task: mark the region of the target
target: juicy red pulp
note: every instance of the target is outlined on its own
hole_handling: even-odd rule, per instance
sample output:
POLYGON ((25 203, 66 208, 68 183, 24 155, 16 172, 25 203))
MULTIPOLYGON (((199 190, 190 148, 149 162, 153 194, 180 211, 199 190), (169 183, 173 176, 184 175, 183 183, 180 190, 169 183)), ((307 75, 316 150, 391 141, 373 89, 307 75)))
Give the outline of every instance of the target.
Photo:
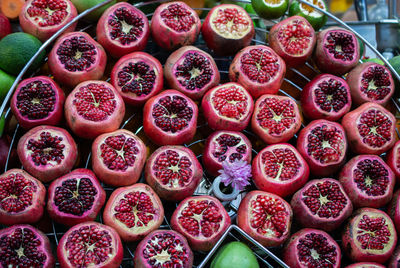
POLYGON ((115 10, 112 15, 108 17, 108 26, 112 29, 109 33, 112 40, 116 40, 123 45, 128 45, 133 42, 136 42, 143 34, 143 29, 145 25, 142 17, 138 15, 132 10, 125 7, 120 7, 115 10))
POLYGON ((371 109, 361 114, 359 121, 357 125, 358 131, 362 138, 363 142, 374 148, 378 148, 383 146, 387 143, 391 141, 391 128, 393 123, 391 119, 385 114, 379 110, 375 109, 371 109))
POLYGON ((226 160, 228 158, 229 163, 233 163, 236 159, 238 160, 242 159, 245 154, 247 150, 247 148, 246 144, 244 144, 238 145, 242 142, 243 142, 241 138, 239 137, 227 134, 221 134, 216 140, 217 144, 215 151, 212 153, 214 157, 218 159, 218 162, 222 162, 226 160), (230 154, 227 154, 228 150, 230 151, 230 154), (234 152, 231 152, 233 148, 234 152))
POLYGON ((95 63, 97 55, 97 48, 83 36, 74 36, 70 38, 63 41, 59 46, 56 52, 59 60, 64 67, 70 72, 83 71, 91 67, 95 63))
POLYGON ((223 36, 234 39, 243 37, 250 27, 250 22, 245 14, 241 11, 235 8, 219 8, 216 15, 212 21, 213 25, 218 33, 223 36))
POLYGON ((355 48, 354 43, 353 36, 347 33, 341 32, 329 32, 325 42, 324 46, 329 52, 329 53, 333 55, 335 59, 343 60, 344 61, 352 61, 354 57, 355 52, 357 48, 355 48))
POLYGON ((297 246, 298 254, 299 259, 300 263, 306 263, 310 267, 332 267, 336 266, 338 252, 335 246, 329 243, 327 238, 321 234, 310 233, 299 239, 299 242, 297 246))
POLYGON ((297 176, 301 167, 301 164, 296 156, 293 151, 287 148, 276 148, 271 151, 267 151, 262 154, 262 162, 264 166, 264 171, 267 176, 276 179, 280 181, 285 181, 290 180, 297 176))
POLYGON ((304 21, 300 20, 292 20, 278 31, 278 38, 285 52, 294 55, 302 55, 306 52, 304 51, 311 46, 310 45, 311 40, 312 42, 313 32, 312 28, 307 25, 304 21))
POLYGON ((155 81, 157 76, 155 71, 153 67, 143 61, 139 61, 134 63, 130 62, 126 67, 125 65, 119 73, 118 71, 118 86, 121 87, 122 92, 130 92, 135 94, 138 96, 145 96, 151 93, 154 88, 155 81))
POLYGON ((62 136, 53 135, 49 132, 44 131, 40 133, 40 137, 36 140, 32 138, 28 140, 27 146, 27 150, 31 151, 30 157, 36 166, 46 165, 50 162, 57 162, 57 164, 60 164, 64 158, 64 152, 65 144, 61 142, 65 139, 62 136))
POLYGON ((314 90, 315 101, 318 107, 322 110, 328 112, 338 112, 344 108, 348 102, 348 93, 345 86, 339 81, 332 78, 328 79, 330 80, 325 80, 318 84, 318 85, 314 90))
POLYGON ((392 235, 385 218, 383 217, 370 217, 367 215, 363 215, 361 220, 359 222, 357 228, 357 240, 361 245, 361 249, 376 250, 383 250, 385 245, 389 242, 392 235))
POLYGON ((126 136, 122 134, 119 135, 107 137, 104 142, 100 146, 102 162, 111 170, 124 171, 128 168, 133 166, 136 160, 136 156, 139 152, 135 139, 126 136))
POLYGON ((49 27, 54 26, 59 24, 65 20, 69 13, 67 10, 68 6, 66 0, 36 0, 31 2, 31 6, 27 9, 27 13, 35 23, 36 22, 40 27, 49 27))
POLYGON ((374 100, 381 100, 385 98, 391 91, 390 86, 391 86, 390 75, 384 67, 380 66, 371 66, 362 74, 361 85, 361 90, 369 99, 374 100))
POLYGON ((247 110, 247 104, 248 98, 245 94, 244 89, 231 85, 233 86, 218 89, 213 95, 212 100, 214 106, 218 113, 224 116, 231 118, 239 119, 245 115, 247 110))
POLYGON ((359 189, 366 193, 369 196, 376 196, 385 195, 389 184, 389 173, 387 169, 383 165, 380 161, 376 160, 366 159, 357 163, 357 167, 353 170, 354 181, 359 189))
POLYGON ((167 8, 163 9, 160 14, 163 22, 170 28, 176 31, 177 32, 189 32, 195 23, 195 19, 192 13, 183 6, 177 3, 173 3, 173 4, 167 6, 167 8))
POLYGON ((247 53, 243 54, 240 60, 241 64, 241 70, 247 77, 253 81, 261 84, 269 81, 275 78, 278 73, 280 67, 279 63, 279 59, 269 51, 260 48, 256 48, 251 50, 247 53))

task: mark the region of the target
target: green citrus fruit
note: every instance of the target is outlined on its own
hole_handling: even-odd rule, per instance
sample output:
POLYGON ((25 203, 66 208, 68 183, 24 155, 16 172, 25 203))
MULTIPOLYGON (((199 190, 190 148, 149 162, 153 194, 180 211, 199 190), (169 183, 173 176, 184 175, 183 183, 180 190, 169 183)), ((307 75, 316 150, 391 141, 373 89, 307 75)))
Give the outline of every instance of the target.
POLYGON ((212 262, 210 268, 260 268, 256 257, 252 251, 248 246, 241 242, 235 241, 236 242, 231 242, 222 247, 217 253, 212 262))
MULTIPOLYGON (((312 25, 316 32, 318 30, 325 25, 327 20, 327 16, 324 14, 307 5, 294 0, 291 4, 289 8, 289 15, 292 16, 297 15, 302 16, 307 19, 310 24, 312 25)), ((326 11, 327 11, 326 3, 322 0, 305 0, 308 2, 319 7, 320 8, 326 11)))
POLYGON ((288 8, 289 2, 289 0, 252 0, 252 5, 255 11, 261 18, 268 19, 275 19, 280 17, 283 16, 288 8))
POLYGON ((370 58, 366 59, 362 59, 363 62, 372 62, 377 63, 382 65, 386 65, 384 63, 381 59, 377 58, 370 58))
MULTIPOLYGON (((81 13, 86 10, 104 1, 105 0, 71 0, 71 1, 75 6, 79 13, 81 13)), ((109 7, 115 4, 117 0, 113 0, 111 3, 107 4, 85 16, 85 19, 92 21, 97 21, 104 11, 109 7)))
MULTIPOLYGON (((400 55, 394 57, 390 59, 389 58, 389 62, 399 75, 400 75, 400 55)), ((400 82, 398 80, 394 75, 393 78, 395 81, 396 87, 397 89, 400 85, 400 82)))
POLYGON ((0 71, 0 104, 8 92, 14 82, 16 78, 13 76, 12 76, 1 70, 0 71))

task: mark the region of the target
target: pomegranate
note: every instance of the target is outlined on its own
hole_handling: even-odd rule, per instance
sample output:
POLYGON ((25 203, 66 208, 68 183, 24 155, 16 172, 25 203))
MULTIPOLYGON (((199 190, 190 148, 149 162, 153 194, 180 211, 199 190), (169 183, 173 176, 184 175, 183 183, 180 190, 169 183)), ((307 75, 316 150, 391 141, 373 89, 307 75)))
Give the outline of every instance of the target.
POLYGON ((170 87, 180 91, 191 98, 195 100, 201 99, 204 94, 210 89, 218 85, 220 81, 220 75, 214 59, 208 53, 193 46, 184 46, 171 54, 166 61, 164 68, 165 77, 170 87))
POLYGON ((219 172, 218 171, 222 169, 222 164, 225 160, 232 164, 236 160, 242 160, 248 163, 252 162, 251 161, 252 155, 252 147, 251 143, 247 137, 243 133, 232 131, 217 131, 208 136, 206 141, 205 146, 203 151, 202 160, 207 172, 214 176, 218 176, 219 172))
POLYGON ((198 107, 190 98, 175 90, 164 90, 164 91, 148 100, 144 106, 143 117, 143 129, 147 136, 155 143, 159 145, 174 145, 186 143, 192 140, 196 132, 198 113, 198 107))
POLYGON ((133 52, 121 58, 114 66, 111 73, 111 83, 122 97, 127 105, 142 106, 147 100, 161 91, 163 87, 163 70, 159 61, 148 53, 142 52, 133 52))
POLYGON ((292 16, 280 22, 272 27, 268 35, 268 42, 272 49, 290 66, 298 66, 303 65, 312 54, 316 41, 315 32, 310 23, 304 18, 300 16, 292 16))
POLYGON ((36 126, 43 125, 58 125, 62 119, 63 113, 63 107, 65 99, 64 93, 61 89, 51 78, 44 76, 36 76, 38 77, 29 78, 22 81, 18 86, 11 100, 11 108, 13 113, 21 126, 25 129, 30 129, 36 126))
POLYGON ((47 210, 51 218, 57 222, 65 225, 72 226, 83 222, 95 220, 105 202, 106 194, 95 175, 91 170, 81 168, 75 170, 53 181, 50 185, 48 195, 47 210))
POLYGON ((0 138, 0 170, 4 170, 7 163, 7 158, 8 160, 8 166, 9 166, 15 162, 16 154, 16 150, 13 148, 12 147, 10 151, 10 143, 11 139, 8 135, 4 134, 0 138))
POLYGON ((301 126, 301 117, 296 101, 289 97, 266 94, 257 99, 254 112, 251 121, 251 125, 253 130, 262 140, 268 144, 272 144, 286 142, 292 138, 299 130, 301 126))
POLYGON ((370 262, 358 262, 360 263, 355 263, 347 266, 344 268, 384 268, 387 267, 378 263, 370 262))
POLYGON ((122 98, 121 97, 112 85, 104 81, 96 80, 88 80, 77 85, 73 91, 67 97, 65 105, 65 117, 68 125, 75 134, 83 138, 92 139, 101 134, 114 131, 118 129, 123 119, 125 112, 125 106, 122 98))
POLYGON ((136 248, 134 256, 134 268, 141 268, 164 267, 170 267, 191 268, 193 264, 193 253, 188 244, 186 238, 177 232, 170 230, 156 230, 147 235, 139 244, 136 248))
POLYGON ((73 87, 82 82, 88 80, 93 80, 100 79, 103 75, 107 61, 107 57, 105 52, 101 45, 97 43, 94 39, 84 32, 72 32, 63 35, 56 41, 49 55, 48 62, 49 69, 54 76, 56 80, 65 85, 73 87))
POLYGON ((119 267, 122 262, 123 256, 123 247, 118 233, 111 227, 95 222, 91 222, 87 222, 76 225, 71 228, 64 234, 59 242, 57 249, 57 255, 61 268, 76 267, 105 267, 114 268, 119 267))
POLYGON ((137 182, 140 176, 147 157, 147 148, 141 139, 128 130, 119 129, 113 132, 102 134, 95 139, 92 145, 92 166, 93 170, 100 180, 108 185, 117 186, 122 186, 131 185, 137 182))
POLYGON ((240 6, 232 4, 222 4, 214 7, 208 14, 203 23, 201 30, 204 39, 208 47, 219 55, 233 55, 241 49, 250 45, 255 33, 253 22, 247 12, 240 6))
POLYGON ((400 264, 400 246, 396 248, 393 254, 388 263, 388 268, 398 268, 400 264))
POLYGON ((292 210, 289 204, 282 198, 274 194, 256 190, 257 191, 252 191, 246 194, 239 207, 237 215, 237 223, 240 228, 264 246, 267 247, 273 247, 278 246, 285 242, 289 237, 292 219, 292 210))
POLYGON ((349 87, 345 80, 339 77, 329 74, 320 74, 308 83, 306 84, 301 93, 301 103, 303 112, 306 117, 313 120, 318 119, 328 119, 326 120, 336 121, 349 112, 352 104, 352 100, 349 87))
POLYGON ((194 196, 184 199, 175 210, 171 218, 171 225, 172 229, 184 235, 187 239, 192 249, 202 251, 210 251, 231 224, 231 219, 220 201, 214 197, 204 195, 202 196, 194 196))
POLYGON ((399 232, 400 230, 400 189, 393 194, 393 197, 388 206, 387 211, 388 215, 390 216, 394 223, 397 231, 399 232))
POLYGON ((345 162, 347 149, 347 142, 345 132, 343 128, 340 124, 322 119, 318 120, 315 120, 311 122, 304 128, 300 131, 297 141, 297 149, 309 165, 311 173, 316 176, 329 176, 336 172, 345 162))
POLYGON ((351 32, 345 29, 337 27, 330 27, 318 33, 316 47, 314 53, 314 60, 318 67, 322 72, 329 73, 336 75, 341 75, 346 73, 356 66, 360 60, 359 42, 356 36, 351 32))
POLYGON ((400 141, 397 141, 387 154, 386 161, 387 164, 394 173, 396 177, 398 183, 400 183, 400 141))
POLYGON ((105 224, 114 228, 119 234, 124 241, 135 241, 143 239, 146 235, 160 227, 164 218, 164 209, 160 199, 157 195, 148 185, 142 183, 138 183, 133 185, 116 189, 111 195, 105 207, 103 216, 105 224))
POLYGON ((34 178, 24 171, 19 169, 11 169, 0 176, 0 224, 9 225, 24 223, 35 223, 42 217, 45 203, 46 189, 40 181, 34 178))
POLYGON ((382 211, 372 208, 361 208, 356 211, 349 220, 342 235, 342 243, 343 249, 350 259, 356 262, 364 261, 381 263, 385 263, 391 256, 395 248, 397 241, 397 234, 392 221, 388 215, 382 211))
POLYGON ((49 240, 45 234, 30 225, 13 225, 13 226, 0 230, 0 267, 35 267, 52 268, 55 264, 55 260, 53 256, 49 240))
POLYGON ((321 230, 305 228, 293 234, 283 250, 283 261, 290 267, 321 267, 340 268, 341 260, 341 251, 339 246, 333 238, 327 233, 321 230))
POLYGON ((358 154, 374 154, 379 155, 389 150, 393 146, 396 141, 396 120, 393 114, 378 104, 369 102, 363 104, 354 110, 348 113, 343 117, 342 122, 343 128, 345 129, 351 150, 358 154))
POLYGON ((30 130, 20 138, 17 148, 17 154, 24 168, 33 176, 43 182, 49 182, 65 174, 71 170, 77 159, 77 145, 69 133, 64 129, 51 126, 39 126, 30 130))
POLYGON ((247 90, 237 83, 226 83, 209 90, 204 96, 201 104, 205 119, 206 119, 210 127, 215 130, 220 130, 243 131, 249 123, 254 107, 253 99, 247 90))
POLYGON ((357 105, 367 102, 373 102, 385 106, 393 95, 395 88, 394 82, 391 74, 389 70, 384 66, 380 64, 372 62, 365 62, 360 64, 349 72, 346 79, 350 87, 350 90, 353 102, 357 105))
POLYGON ((12 29, 11 24, 9 20, 6 16, 1 13, 0 14, 0 40, 4 37, 11 33, 12 33, 12 29))
MULTIPOLYGON (((23 31, 37 37, 37 38, 43 42, 47 40, 63 27, 77 16, 77 10, 70 0, 27 0, 19 14, 19 22, 23 31)), ((74 31, 77 24, 77 21, 64 31, 65 33, 74 31)))
POLYGON ((151 22, 151 31, 154 41, 161 47, 167 50, 173 50, 179 47, 193 44, 196 40, 200 32, 201 22, 199 17, 193 9, 183 2, 179 1, 172 1, 174 2, 165 3, 158 6, 153 15, 151 22))
POLYGON ((162 199, 173 201, 180 201, 189 196, 193 195, 203 176, 203 171, 202 167, 194 153, 190 149, 183 146, 175 146, 167 145, 159 148, 150 156, 146 163, 145 176, 146 181, 162 199))
POLYGON ((109 7, 102 15, 97 24, 96 33, 98 42, 100 43, 111 56, 118 58, 131 52, 143 50, 146 46, 150 33, 148 19, 144 13, 129 3, 121 2, 109 7))
POLYGON ((231 81, 236 82, 244 86, 254 98, 257 98, 264 94, 276 94, 280 88, 286 73, 286 66, 285 62, 275 51, 268 47, 263 45, 257 45, 253 46, 247 46, 238 53, 236 55, 229 68, 229 77, 231 81))

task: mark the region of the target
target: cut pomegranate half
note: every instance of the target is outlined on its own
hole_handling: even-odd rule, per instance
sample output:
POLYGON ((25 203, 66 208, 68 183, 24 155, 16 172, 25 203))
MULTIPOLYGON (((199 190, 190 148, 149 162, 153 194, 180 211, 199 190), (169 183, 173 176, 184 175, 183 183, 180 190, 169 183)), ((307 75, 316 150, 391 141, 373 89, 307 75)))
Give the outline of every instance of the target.
POLYGON ((398 182, 400 183, 400 141, 397 141, 390 151, 388 153, 386 158, 386 162, 387 164, 391 169, 394 173, 398 182))

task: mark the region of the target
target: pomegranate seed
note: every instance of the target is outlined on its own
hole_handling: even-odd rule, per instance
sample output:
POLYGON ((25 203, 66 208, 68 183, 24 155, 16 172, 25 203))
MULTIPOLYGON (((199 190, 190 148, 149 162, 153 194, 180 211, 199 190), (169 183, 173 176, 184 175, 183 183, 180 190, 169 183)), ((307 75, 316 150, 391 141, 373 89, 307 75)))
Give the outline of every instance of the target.
POLYGON ((347 33, 341 32, 329 32, 329 34, 324 45, 324 47, 328 50, 330 54, 333 54, 334 58, 346 61, 352 61, 354 56, 355 50, 355 49, 359 49, 354 47, 354 43, 353 36, 347 33))
POLYGON ((240 136, 236 136, 228 134, 222 134, 216 138, 216 145, 215 149, 212 153, 214 157, 218 159, 219 163, 224 161, 228 158, 229 162, 233 163, 236 159, 238 160, 242 159, 244 155, 245 155, 247 150, 247 146, 245 145, 240 136), (230 147, 236 147, 233 153, 231 152, 228 156, 227 153, 228 151, 230 147))
POLYGON ((125 65, 119 73, 118 71, 118 86, 122 88, 122 92, 128 92, 133 93, 139 96, 147 95, 151 93, 154 87, 155 81, 157 76, 155 70, 148 65, 148 64, 143 61, 132 63, 131 61, 126 67, 125 65))
POLYGON ((116 9, 112 15, 108 17, 108 24, 111 29, 109 33, 112 40, 116 40, 123 45, 128 45, 133 42, 137 41, 143 34, 144 22, 140 15, 139 17, 133 10, 127 9, 125 6, 120 8, 116 9))
POLYGON ((269 81, 277 75, 280 68, 279 59, 269 51, 260 48, 256 48, 258 49, 253 49, 248 52, 243 54, 240 60, 241 64, 241 69, 246 76, 253 81, 261 84, 269 81))
POLYGON ((357 163, 357 167, 353 172, 354 176, 354 180, 357 185, 357 187, 367 194, 369 196, 376 196, 385 195, 388 187, 389 181, 389 173, 387 169, 383 165, 380 161, 376 160, 365 159, 357 163))
POLYGON ((41 27, 49 27, 61 24, 69 14, 69 11, 67 11, 68 6, 66 0, 35 0, 31 2, 31 6, 27 9, 27 13, 31 20, 41 27))
POLYGON ((324 267, 331 268, 335 267, 336 261, 336 257, 338 253, 336 247, 328 242, 327 238, 321 234, 309 233, 300 239, 298 245, 297 243, 297 248, 299 256, 299 261, 302 263, 306 263, 308 267, 324 267))
POLYGON ((345 86, 339 81, 331 78, 332 79, 322 81, 314 90, 316 104, 324 111, 329 112, 333 111, 338 112, 343 109, 348 102, 348 93, 345 86))
POLYGON ((111 170, 124 171, 129 167, 133 166, 136 160, 136 156, 139 152, 136 142, 133 138, 127 138, 125 135, 121 134, 117 136, 110 136, 106 138, 104 142, 100 145, 101 155, 104 164, 111 170))
POLYGON ((374 148, 378 148, 383 146, 387 143, 391 141, 391 128, 393 123, 389 116, 377 109, 371 108, 360 115, 359 120, 357 127, 359 133, 363 139, 363 142, 374 148))
POLYGON ((367 215, 363 215, 359 222, 357 226, 357 239, 361 245, 362 249, 383 250, 385 246, 391 239, 391 233, 384 217, 380 217, 372 218, 367 215))
POLYGON ((283 27, 281 27, 278 33, 278 39, 285 51, 291 54, 296 56, 303 55, 305 51, 310 45, 311 39, 313 35, 313 32, 308 25, 306 25, 304 21, 298 20, 292 20, 283 27))
POLYGON ((246 35, 250 27, 250 23, 252 23, 248 19, 246 14, 240 10, 233 8, 227 8, 223 9, 221 8, 217 10, 217 13, 212 21, 216 31, 220 34, 224 36, 230 36, 230 38, 237 39, 241 38, 246 35))
POLYGON ((285 181, 293 179, 298 173, 301 167, 301 164, 293 151, 287 148, 278 148, 271 151, 267 151, 262 154, 262 162, 264 167, 264 171, 267 176, 276 180, 285 181))
POLYGON ((190 31, 193 26, 194 24, 195 26, 195 19, 191 12, 185 8, 185 7, 178 3, 173 3, 166 8, 162 10, 160 14, 163 21, 166 25, 177 32, 186 32, 190 31))
POLYGON ((246 96, 243 88, 238 87, 234 86, 228 87, 222 87, 215 91, 212 100, 214 106, 216 111, 222 115, 231 118, 239 119, 245 115, 247 110, 247 96, 246 96))
POLYGON ((65 145, 63 141, 65 139, 56 135, 52 135, 50 132, 44 131, 40 133, 40 137, 36 140, 32 138, 28 141, 27 150, 31 151, 30 156, 32 160, 36 166, 46 165, 50 162, 55 162, 58 164, 60 164, 64 158, 64 151, 65 145))
POLYGON ((376 100, 376 101, 384 99, 391 91, 390 87, 391 83, 390 79, 390 75, 384 67, 375 65, 368 68, 367 71, 362 74, 361 85, 361 91, 371 100, 376 100))

